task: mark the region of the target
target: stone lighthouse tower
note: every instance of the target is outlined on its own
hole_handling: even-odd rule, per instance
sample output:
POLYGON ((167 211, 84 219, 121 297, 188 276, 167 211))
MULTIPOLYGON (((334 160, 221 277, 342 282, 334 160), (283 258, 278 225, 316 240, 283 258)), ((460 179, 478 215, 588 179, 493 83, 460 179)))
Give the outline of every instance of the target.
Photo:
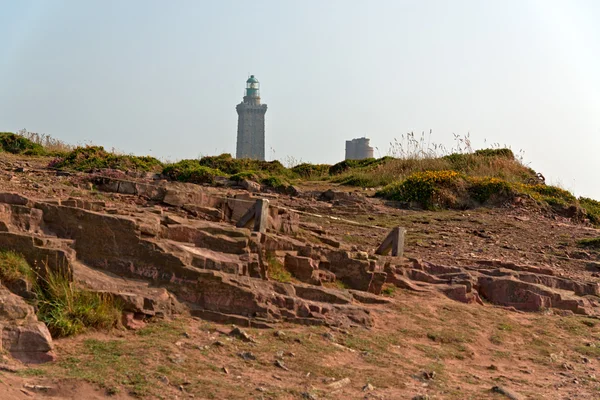
POLYGON ((243 98, 243 102, 237 105, 236 108, 238 115, 237 143, 236 158, 248 158, 260 160, 265 160, 265 115, 267 108, 267 104, 261 104, 260 93, 260 85, 258 80, 252 74, 246 83, 245 95, 243 98))

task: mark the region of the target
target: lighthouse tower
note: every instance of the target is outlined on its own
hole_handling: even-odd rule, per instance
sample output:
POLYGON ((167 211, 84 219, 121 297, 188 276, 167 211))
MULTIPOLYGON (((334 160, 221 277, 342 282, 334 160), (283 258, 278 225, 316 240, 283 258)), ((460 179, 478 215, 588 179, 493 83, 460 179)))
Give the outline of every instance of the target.
POLYGON ((260 160, 265 160, 265 116, 267 109, 267 104, 261 104, 260 93, 260 84, 253 74, 246 82, 245 96, 243 98, 243 102, 236 106, 238 119, 236 158, 248 158, 260 160))

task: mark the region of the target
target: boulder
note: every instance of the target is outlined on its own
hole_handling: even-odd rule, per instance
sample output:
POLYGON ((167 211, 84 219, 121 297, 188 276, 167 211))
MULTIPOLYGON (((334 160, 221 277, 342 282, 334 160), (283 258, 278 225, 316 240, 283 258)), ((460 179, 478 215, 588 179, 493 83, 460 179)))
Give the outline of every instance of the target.
POLYGON ((25 363, 39 363, 55 360, 51 336, 45 324, 37 320, 32 306, 28 305, 22 298, 13 294, 5 288, 0 285, 0 350, 6 350, 14 357, 25 363))
POLYGON ((240 182, 240 186, 241 186, 246 190, 249 192, 254 193, 259 193, 261 190, 261 186, 259 183, 249 180, 245 179, 240 182))

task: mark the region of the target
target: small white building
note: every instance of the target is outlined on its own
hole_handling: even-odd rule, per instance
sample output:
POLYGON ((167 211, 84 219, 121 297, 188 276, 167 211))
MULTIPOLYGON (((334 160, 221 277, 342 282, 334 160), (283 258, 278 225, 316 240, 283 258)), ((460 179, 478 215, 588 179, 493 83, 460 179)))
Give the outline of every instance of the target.
POLYGON ((348 160, 358 160, 370 158, 374 158, 374 152, 373 147, 370 146, 370 139, 363 137, 361 138, 357 138, 347 141, 346 140, 345 159, 348 160))

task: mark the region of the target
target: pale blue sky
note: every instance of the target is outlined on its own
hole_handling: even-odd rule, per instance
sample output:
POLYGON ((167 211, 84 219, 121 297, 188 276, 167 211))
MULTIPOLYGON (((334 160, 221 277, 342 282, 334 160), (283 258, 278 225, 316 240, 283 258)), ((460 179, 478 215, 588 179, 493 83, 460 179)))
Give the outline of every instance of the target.
POLYGON ((235 151, 237 117, 234 106, 240 102, 248 73, 255 74, 261 82, 262 99, 270 106, 266 115, 267 155, 272 158, 334 163, 344 158, 344 140, 367 135, 378 149, 377 155, 386 155, 391 141, 405 133, 433 130, 432 141, 453 147, 453 134, 470 134, 475 147, 484 147, 484 142, 510 145, 515 151, 524 150, 526 160, 551 182, 600 200, 600 2, 595 0, 474 0, 354 1, 348 0, 260 1, 38 0, 0 0, 0 131, 24 129, 46 133, 72 143, 90 142, 130 153, 148 154, 173 160, 235 151))

